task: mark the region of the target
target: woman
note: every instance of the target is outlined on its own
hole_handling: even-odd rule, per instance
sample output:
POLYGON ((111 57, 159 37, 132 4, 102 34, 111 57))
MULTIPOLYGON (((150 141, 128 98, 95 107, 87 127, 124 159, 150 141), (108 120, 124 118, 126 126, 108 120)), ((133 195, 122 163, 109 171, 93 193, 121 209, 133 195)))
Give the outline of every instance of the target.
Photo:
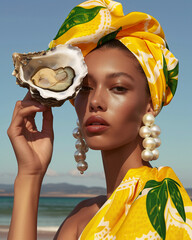
MULTIPOLYGON (((184 189, 172 170, 168 167, 152 168, 148 161, 158 157, 157 151, 148 143, 145 151, 142 144, 143 139, 149 134, 142 130, 141 126, 146 125, 152 128, 153 119, 160 111, 162 107, 170 102, 175 92, 177 79, 178 61, 167 48, 162 28, 156 20, 147 14, 139 13, 133 13, 123 16, 121 4, 112 1, 105 0, 101 1, 87 1, 73 9, 59 31, 56 37, 50 44, 50 48, 67 42, 80 47, 85 57, 85 61, 88 67, 88 74, 84 80, 81 90, 73 102, 79 119, 79 127, 89 147, 93 149, 101 150, 107 186, 107 195, 86 200, 80 203, 63 223, 54 239, 172 239, 191 239, 192 233, 192 204, 184 189)), ((36 239, 37 231, 37 214, 39 195, 42 181, 51 159, 53 144, 53 117, 50 109, 39 104, 27 94, 23 101, 17 102, 8 134, 12 143, 18 162, 18 174, 15 181, 15 192, 13 212, 9 235, 8 239, 36 239), (34 118, 36 112, 43 112, 43 123, 42 132, 37 131, 34 118)), ((157 127, 151 136, 157 140, 155 146, 159 146, 159 131, 157 127)), ((80 171, 86 170, 86 164, 82 158, 80 171)))

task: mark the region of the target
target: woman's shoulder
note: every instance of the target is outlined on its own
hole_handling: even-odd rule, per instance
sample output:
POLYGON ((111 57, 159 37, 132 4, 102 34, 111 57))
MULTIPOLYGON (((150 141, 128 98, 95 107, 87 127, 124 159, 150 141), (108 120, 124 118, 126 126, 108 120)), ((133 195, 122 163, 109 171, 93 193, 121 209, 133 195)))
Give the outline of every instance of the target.
POLYGON ((78 239, 78 238, 85 227, 94 216, 97 212, 100 209, 107 199, 108 198, 104 195, 100 195, 95 197, 86 199, 80 202, 74 209, 71 213, 64 221, 61 225, 54 239, 54 240, 67 239, 67 238, 73 240, 74 238, 74 240, 78 239))
POLYGON ((105 195, 98 195, 100 196, 91 197, 93 198, 88 198, 80 202, 76 207, 77 208, 82 208, 87 207, 85 208, 90 207, 96 204, 97 205, 101 207, 107 199, 107 196, 105 195))
POLYGON ((174 184, 175 189, 178 188, 182 191, 184 190, 184 188, 180 180, 177 175, 171 167, 166 166, 162 166, 160 167, 150 168, 146 168, 141 177, 142 181, 142 186, 143 184, 144 189, 149 189, 158 187, 159 189, 163 189, 165 190, 170 189, 174 184))
POLYGON ((100 209, 107 199, 108 198, 104 195, 100 195, 98 196, 86 199, 80 202, 74 209, 68 217, 69 218, 76 216, 81 217, 82 219, 83 215, 80 213, 83 213, 85 210, 87 214, 88 213, 95 215, 96 212, 100 209))
POLYGON ((162 166, 157 168, 156 169, 156 177, 158 181, 158 179, 161 180, 167 180, 171 179, 178 183, 180 185, 182 185, 176 173, 175 172, 171 167, 167 166, 162 166))

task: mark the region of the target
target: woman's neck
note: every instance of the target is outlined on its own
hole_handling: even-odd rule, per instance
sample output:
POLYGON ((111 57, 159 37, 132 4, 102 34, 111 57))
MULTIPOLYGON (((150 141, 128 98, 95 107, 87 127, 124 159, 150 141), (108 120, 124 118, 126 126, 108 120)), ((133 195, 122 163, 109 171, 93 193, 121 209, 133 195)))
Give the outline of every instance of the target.
POLYGON ((113 192, 119 185, 123 179, 128 170, 132 168, 137 168, 143 166, 147 166, 151 167, 151 165, 147 162, 142 161, 141 157, 141 153, 142 149, 141 143, 138 139, 135 141, 128 144, 130 145, 125 145, 115 149, 109 150, 102 150, 102 155, 103 163, 105 174, 107 189, 107 197, 108 199, 113 192))

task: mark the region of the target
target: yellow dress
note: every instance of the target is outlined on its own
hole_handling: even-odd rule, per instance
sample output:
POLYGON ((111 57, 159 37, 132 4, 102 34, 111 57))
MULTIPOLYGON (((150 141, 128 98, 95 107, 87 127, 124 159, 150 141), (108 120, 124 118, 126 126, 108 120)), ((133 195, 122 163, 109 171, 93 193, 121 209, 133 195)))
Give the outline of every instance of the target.
POLYGON ((107 201, 87 225, 78 240, 159 240, 192 240, 192 203, 186 191, 172 169, 168 167, 151 168, 144 166, 139 168, 129 170, 120 184, 107 201))

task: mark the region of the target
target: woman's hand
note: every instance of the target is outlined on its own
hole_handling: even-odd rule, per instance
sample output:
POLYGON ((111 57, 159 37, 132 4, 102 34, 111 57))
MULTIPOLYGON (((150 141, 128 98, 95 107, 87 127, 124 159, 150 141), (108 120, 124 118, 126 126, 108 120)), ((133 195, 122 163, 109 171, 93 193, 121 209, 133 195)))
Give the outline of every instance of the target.
POLYGON ((18 163, 18 175, 38 175, 43 177, 51 160, 52 153, 53 149, 53 141, 54 137, 53 130, 53 118, 51 108, 46 107, 42 105, 33 99, 32 98, 29 92, 22 101, 17 101, 13 114, 12 121, 9 128, 7 132, 13 147, 18 163), (43 112, 43 118, 42 131, 38 131, 35 123, 35 119, 36 112, 43 112))
POLYGON ((8 130, 8 135, 11 141, 18 163, 18 174, 15 181, 14 188, 14 200, 12 217, 8 237, 9 240, 13 240, 17 239, 24 240, 26 239, 31 240, 37 239, 37 218, 39 197, 42 181, 51 159, 53 147, 53 118, 51 109, 43 106, 32 98, 29 92, 23 101, 17 101, 13 114, 12 121, 8 130), (34 119, 37 112, 43 112, 43 119, 42 132, 38 131, 34 119))

